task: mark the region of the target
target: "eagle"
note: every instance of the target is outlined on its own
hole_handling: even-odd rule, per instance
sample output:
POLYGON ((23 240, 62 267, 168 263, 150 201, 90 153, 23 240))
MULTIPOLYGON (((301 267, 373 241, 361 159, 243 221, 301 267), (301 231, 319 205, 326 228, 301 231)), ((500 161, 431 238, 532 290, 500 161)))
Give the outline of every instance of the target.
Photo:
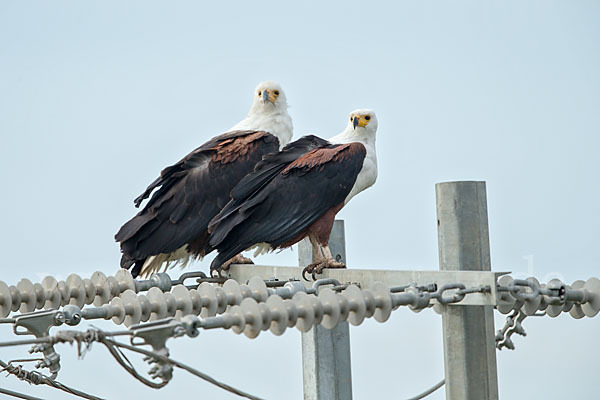
MULTIPOLYGON (((191 152, 176 163, 163 169, 159 176, 134 202, 137 209, 145 199, 150 198, 138 214, 124 224, 115 236, 122 253, 120 267, 130 269, 134 277, 147 275, 176 264, 187 265, 191 258, 202 258, 212 250, 209 241, 208 224, 230 200, 230 192, 241 179, 253 170, 256 164, 267 154, 276 152, 289 143, 293 134, 292 120, 288 113, 286 96, 280 85, 272 81, 259 83, 254 93, 253 104, 247 116, 225 133, 213 138, 191 152)), ((239 255, 233 262, 250 262, 239 255)))
POLYGON ((330 235, 336 214, 355 196, 375 183, 377 176, 376 133, 378 122, 374 110, 361 109, 351 112, 348 125, 343 132, 327 140, 312 136, 306 136, 290 144, 278 153, 267 155, 256 167, 254 171, 240 181, 232 191, 230 201, 209 224, 211 247, 217 249, 218 254, 211 264, 211 273, 220 271, 224 262, 243 250, 256 248, 256 255, 266 252, 289 247, 308 236, 313 248, 315 262, 306 267, 303 273, 319 273, 325 268, 345 268, 344 264, 334 259, 328 245, 330 235))

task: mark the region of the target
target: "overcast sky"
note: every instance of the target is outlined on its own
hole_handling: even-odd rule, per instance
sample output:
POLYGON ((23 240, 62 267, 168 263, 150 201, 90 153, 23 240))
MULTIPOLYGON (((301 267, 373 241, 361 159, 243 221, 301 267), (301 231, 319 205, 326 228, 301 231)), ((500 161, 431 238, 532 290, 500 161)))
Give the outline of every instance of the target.
MULTIPOLYGON (((533 275, 544 282, 557 276, 568 283, 599 275, 600 199, 600 3, 593 1, 516 1, 308 2, 206 2, 106 1, 0 2, 0 168, 2 224, 0 229, 1 279, 10 285, 25 277, 38 282, 47 274, 63 280, 72 271, 88 278, 97 269, 109 274, 117 271, 120 254, 112 235, 135 213, 132 201, 162 169, 246 116, 257 82, 277 79, 286 91, 297 138, 310 132, 328 138, 344 129, 350 110, 373 107, 379 118, 378 144, 379 177, 375 186, 357 197, 338 215, 345 221, 349 268, 438 269, 434 184, 455 179, 487 181, 492 268, 521 277, 533 275)), ((516 351, 498 351, 500 398, 584 398, 597 391, 600 318, 577 320, 563 316, 525 319, 526 338, 516 337, 516 351)), ((354 397, 402 399, 415 395, 443 378, 441 318, 429 309, 417 314, 402 308, 385 325, 370 321, 351 329, 354 397)), ((264 331, 255 341, 228 331, 203 332, 197 339, 176 339, 169 343, 172 356, 250 393, 270 399, 302 399, 300 333, 290 329, 281 338, 264 331)), ((124 372, 99 345, 79 362, 69 346, 60 346, 63 362, 61 381, 110 399, 141 397, 152 399, 195 394, 212 399, 237 398, 180 370, 162 391, 147 389, 124 372)), ((1 376, 0 386, 58 400, 69 397, 1 376)), ((258 259, 260 263, 296 265, 296 251, 287 251, 258 259)), ((27 348, 0 350, 0 360, 25 357, 27 348)), ((9 326, 0 327, 0 341, 13 339, 9 326)), ((212 257, 194 266, 207 271, 212 257)), ((444 399, 443 389, 429 398, 444 399)), ((497 313, 497 330, 505 318, 497 313)))

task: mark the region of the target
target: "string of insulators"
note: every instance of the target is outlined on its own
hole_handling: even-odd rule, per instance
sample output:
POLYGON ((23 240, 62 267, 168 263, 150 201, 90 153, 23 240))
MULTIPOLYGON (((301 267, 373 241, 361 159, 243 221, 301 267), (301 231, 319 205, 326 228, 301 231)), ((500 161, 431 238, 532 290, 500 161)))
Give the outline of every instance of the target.
POLYGON ((596 316, 600 310, 600 280, 596 278, 591 278, 586 281, 578 280, 571 285, 567 285, 558 279, 554 279, 545 284, 540 284, 536 278, 530 277, 525 280, 515 279, 509 276, 502 276, 498 282, 497 291, 497 310, 506 315, 514 310, 522 310, 525 315, 533 315, 539 311, 544 311, 549 317, 556 317, 563 312, 568 312, 574 318, 579 319, 585 316, 590 317, 596 316))

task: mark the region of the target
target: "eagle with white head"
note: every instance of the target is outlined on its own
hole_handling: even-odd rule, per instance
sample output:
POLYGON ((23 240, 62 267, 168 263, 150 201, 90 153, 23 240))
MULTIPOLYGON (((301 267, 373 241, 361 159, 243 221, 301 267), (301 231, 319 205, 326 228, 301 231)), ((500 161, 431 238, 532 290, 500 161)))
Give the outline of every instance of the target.
POLYGON ((268 155, 256 166, 255 171, 241 180, 231 193, 232 198, 209 225, 210 245, 218 250, 218 255, 211 264, 211 272, 222 268, 223 263, 239 252, 251 248, 258 248, 257 253, 289 247, 308 236, 317 262, 308 266, 304 272, 319 273, 325 268, 341 268, 346 266, 333 258, 328 243, 336 214, 356 195, 374 184, 377 177, 376 134, 378 123, 374 110, 359 109, 351 113, 349 122, 345 130, 327 141, 314 136, 306 136, 290 144, 277 153, 268 155))
POLYGON ((150 198, 141 211, 121 227, 115 237, 120 244, 122 254, 121 267, 131 269, 132 276, 145 275, 176 264, 187 265, 191 258, 201 258, 214 249, 209 243, 208 224, 230 200, 230 192, 241 179, 253 170, 256 164, 266 155, 279 150, 289 143, 293 134, 292 120, 287 111, 288 106, 284 91, 277 82, 267 81, 259 84, 255 90, 253 104, 247 116, 224 134, 213 138, 187 155, 178 162, 162 170, 160 176, 133 202, 138 208, 145 199, 150 198))

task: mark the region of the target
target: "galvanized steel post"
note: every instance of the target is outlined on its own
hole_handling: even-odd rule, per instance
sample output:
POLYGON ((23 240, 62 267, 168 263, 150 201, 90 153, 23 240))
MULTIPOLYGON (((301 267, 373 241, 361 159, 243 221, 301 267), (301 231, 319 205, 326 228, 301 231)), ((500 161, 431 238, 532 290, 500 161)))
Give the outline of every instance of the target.
MULTIPOLYGON (((446 388, 446 398, 450 400, 498 400, 498 391, 493 306, 466 306, 448 305, 443 307, 442 315, 446 388)), ((487 271, 491 270, 485 182, 464 181, 440 183, 436 184, 438 239, 440 270, 456 270, 487 271)))
MULTIPOLYGON (((302 334, 302 348, 304 395, 304 400, 352 400, 351 362, 350 351, 349 328, 348 322, 342 321, 334 329, 329 330, 318 324, 307 332, 302 334)), ((346 262, 344 220, 335 220, 329 243, 333 256, 340 261, 346 262)), ((312 248, 307 238, 299 243, 299 266, 304 267, 313 261, 312 248)))

